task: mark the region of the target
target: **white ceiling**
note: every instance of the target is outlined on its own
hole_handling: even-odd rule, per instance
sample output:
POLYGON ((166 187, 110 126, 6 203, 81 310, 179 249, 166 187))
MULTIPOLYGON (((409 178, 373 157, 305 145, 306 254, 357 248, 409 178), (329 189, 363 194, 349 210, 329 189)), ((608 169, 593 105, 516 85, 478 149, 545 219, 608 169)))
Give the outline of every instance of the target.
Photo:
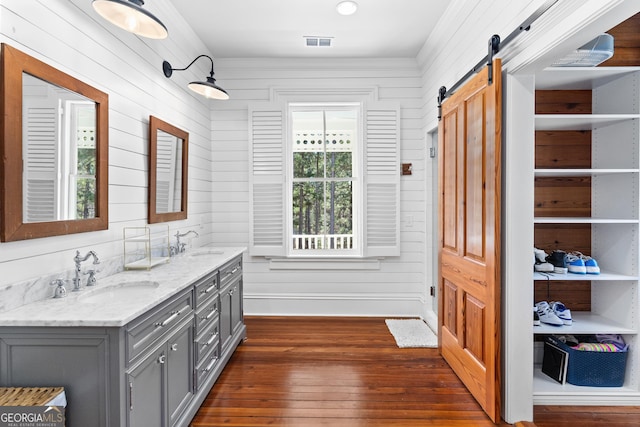
POLYGON ((350 16, 339 15, 336 10, 337 0, 171 0, 175 7, 182 15, 216 58, 277 57, 307 57, 316 58, 339 57, 345 58, 415 57, 449 3, 442 0, 356 0, 359 5, 357 12, 350 16), (304 36, 332 37, 332 47, 306 47, 304 36))

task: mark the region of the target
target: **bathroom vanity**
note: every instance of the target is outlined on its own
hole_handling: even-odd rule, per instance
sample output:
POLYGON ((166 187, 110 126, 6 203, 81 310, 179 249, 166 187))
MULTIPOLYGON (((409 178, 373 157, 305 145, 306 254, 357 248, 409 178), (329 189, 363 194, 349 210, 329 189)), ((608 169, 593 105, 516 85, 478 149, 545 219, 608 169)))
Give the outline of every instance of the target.
POLYGON ((99 278, 97 286, 70 293, 68 297, 34 302, 0 314, 0 386, 64 386, 67 399, 67 427, 150 427, 187 426, 193 417, 238 345, 247 337, 243 321, 242 286, 242 248, 202 248, 174 257, 171 262, 148 271, 125 271, 106 278, 99 278))

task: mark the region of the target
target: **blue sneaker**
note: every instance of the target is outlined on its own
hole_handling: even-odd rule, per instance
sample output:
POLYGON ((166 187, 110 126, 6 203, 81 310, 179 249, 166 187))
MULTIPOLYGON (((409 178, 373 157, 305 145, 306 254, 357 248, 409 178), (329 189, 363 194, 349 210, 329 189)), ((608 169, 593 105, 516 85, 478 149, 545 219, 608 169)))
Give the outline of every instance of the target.
MULTIPOLYGON (((589 256, 583 255, 581 252, 575 251, 570 254, 580 259, 583 263, 585 268, 584 269, 584 273, 578 273, 581 274, 600 274, 600 269, 596 260, 589 256)), ((570 273, 572 268, 569 268, 570 273)))
POLYGON ((596 260, 589 256, 585 256, 584 255, 583 260, 585 264, 587 274, 600 274, 600 269, 596 261, 596 260))
POLYGON ((569 273, 580 274, 586 274, 587 272, 585 264, 583 260, 580 256, 577 256, 575 252, 566 255, 566 260, 569 273))

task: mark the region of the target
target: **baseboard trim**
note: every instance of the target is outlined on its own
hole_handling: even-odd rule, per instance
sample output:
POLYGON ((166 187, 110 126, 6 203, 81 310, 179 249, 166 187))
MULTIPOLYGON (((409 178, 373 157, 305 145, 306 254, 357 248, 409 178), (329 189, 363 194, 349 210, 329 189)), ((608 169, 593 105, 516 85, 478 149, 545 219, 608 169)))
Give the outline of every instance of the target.
POLYGON ((424 307, 419 294, 399 294, 395 295, 383 294, 300 294, 291 293, 283 294, 270 294, 244 293, 243 306, 245 315, 266 315, 303 316, 307 315, 322 316, 370 316, 374 317, 385 316, 412 317, 422 317, 424 307))

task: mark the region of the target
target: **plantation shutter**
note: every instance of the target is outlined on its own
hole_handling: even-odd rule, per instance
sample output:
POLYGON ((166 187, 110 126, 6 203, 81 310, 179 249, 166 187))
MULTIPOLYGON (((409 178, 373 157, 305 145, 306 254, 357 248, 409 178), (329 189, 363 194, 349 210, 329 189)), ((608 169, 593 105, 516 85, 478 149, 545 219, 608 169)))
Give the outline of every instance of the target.
POLYGON ((249 251, 252 256, 285 256, 285 238, 286 234, 285 221, 285 176, 286 170, 284 160, 286 143, 285 130, 285 114, 281 104, 272 103, 249 111, 250 124, 249 128, 250 136, 250 201, 251 209, 250 240, 249 251))
POLYGON ((24 106, 23 133, 25 140, 23 144, 23 187, 24 191, 23 204, 23 214, 25 222, 38 222, 53 221, 59 219, 58 205, 57 201, 59 189, 57 183, 59 173, 57 163, 59 145, 58 104, 46 101, 42 102, 33 101, 24 106))
POLYGON ((177 168, 181 167, 182 159, 178 159, 178 155, 177 151, 178 143, 176 137, 166 132, 158 132, 157 139, 157 155, 156 178, 156 212, 160 213, 175 212, 180 210, 179 205, 176 210, 175 201, 175 187, 177 168))
POLYGON ((369 106, 365 112, 364 194, 364 255, 368 257, 381 256, 400 256, 400 118, 398 106, 386 105, 382 103, 376 103, 369 106))

